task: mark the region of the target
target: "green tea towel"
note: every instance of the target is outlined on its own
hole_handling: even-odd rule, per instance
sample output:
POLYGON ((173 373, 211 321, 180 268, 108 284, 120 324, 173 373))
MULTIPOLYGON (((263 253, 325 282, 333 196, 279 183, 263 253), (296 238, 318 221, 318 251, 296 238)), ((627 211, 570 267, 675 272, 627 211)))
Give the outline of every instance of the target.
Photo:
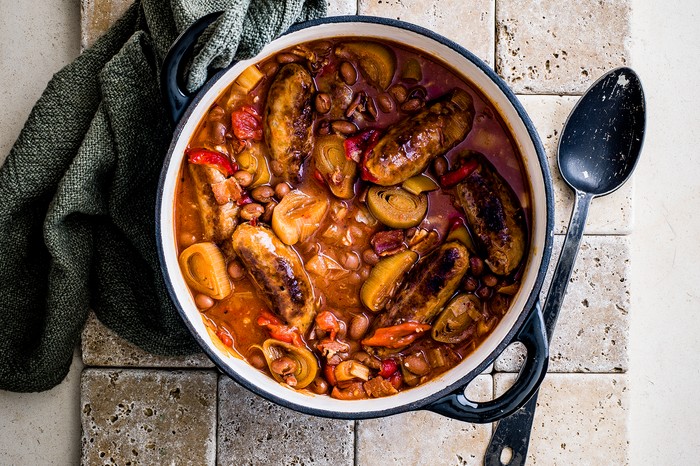
POLYGON ((77 59, 55 75, 40 98, 0 172, 0 390, 39 391, 53 387, 66 376, 90 307, 102 322, 122 336, 147 351, 165 355, 189 354, 197 349, 168 296, 160 273, 154 225, 156 189, 161 165, 173 133, 161 98, 158 75, 162 60, 178 34, 199 17, 218 10, 225 13, 206 32, 190 68, 188 85, 193 91, 205 82, 208 67, 224 67, 236 59, 249 58, 295 22, 326 15, 326 0, 143 0, 137 1, 107 33, 77 59))

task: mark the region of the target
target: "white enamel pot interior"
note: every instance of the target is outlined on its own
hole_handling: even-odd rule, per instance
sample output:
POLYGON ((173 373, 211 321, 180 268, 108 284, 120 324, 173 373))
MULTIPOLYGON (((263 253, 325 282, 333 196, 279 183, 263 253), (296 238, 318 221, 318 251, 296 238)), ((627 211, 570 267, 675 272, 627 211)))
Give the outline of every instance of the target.
POLYGON ((549 260, 553 217, 551 183, 542 146, 531 122, 514 95, 488 66, 464 49, 450 41, 422 28, 396 21, 364 17, 337 17, 303 23, 294 27, 286 34, 269 44, 253 59, 239 62, 210 80, 189 105, 178 125, 162 171, 157 210, 159 252, 165 280, 173 300, 190 330, 206 353, 222 371, 250 390, 276 403, 303 412, 322 416, 355 419, 377 417, 427 407, 442 396, 466 386, 470 380, 483 371, 508 344, 522 325, 535 304, 549 260), (248 66, 295 44, 330 37, 355 37, 385 39, 417 48, 454 68, 484 94, 500 112, 510 127, 520 151, 529 178, 532 202, 531 245, 520 291, 514 298, 511 308, 491 334, 474 352, 457 366, 430 382, 385 398, 345 401, 294 390, 275 381, 238 358, 220 350, 213 344, 178 266, 174 218, 174 202, 178 175, 188 142, 199 123, 220 94, 248 66))

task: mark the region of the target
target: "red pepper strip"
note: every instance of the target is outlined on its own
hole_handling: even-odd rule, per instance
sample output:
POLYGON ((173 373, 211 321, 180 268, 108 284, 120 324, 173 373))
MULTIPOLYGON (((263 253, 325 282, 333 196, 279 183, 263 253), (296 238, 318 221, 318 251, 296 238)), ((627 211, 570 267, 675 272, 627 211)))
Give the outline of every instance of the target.
POLYGON ((241 108, 232 112, 231 117, 233 133, 240 140, 252 140, 257 141, 262 140, 263 134, 262 121, 257 111, 251 106, 242 106, 241 108))
POLYGON ((187 151, 189 163, 208 166, 218 170, 227 177, 233 176, 231 175, 238 170, 237 164, 231 162, 228 157, 220 153, 201 148, 199 149, 193 149, 187 151))
POLYGON ((337 384, 337 380, 335 376, 335 372, 336 365, 325 365, 323 370, 326 381, 332 386, 338 385, 337 384))
POLYGON ((233 342, 230 336, 222 330, 218 330, 216 333, 217 336, 224 345, 228 347, 232 347, 233 343, 233 342))
POLYGON ((450 188, 458 184, 468 176, 478 167, 478 163, 473 160, 467 162, 463 165, 456 169, 445 174, 440 177, 440 185, 444 188, 450 188))
POLYGON ((401 348, 410 344, 423 334, 422 333, 430 329, 431 325, 414 322, 405 322, 401 324, 383 328, 380 328, 375 331, 374 335, 362 341, 362 344, 368 346, 377 346, 391 348, 401 348))
POLYGON ((297 328, 284 325, 281 320, 274 315, 267 311, 263 310, 257 319, 257 323, 259 326, 267 328, 272 338, 288 343, 298 347, 304 347, 305 345, 297 328))
POLYGON ((322 330, 330 334, 330 340, 333 341, 340 330, 340 324, 338 320, 332 312, 328 311, 323 311, 316 316, 315 321, 316 325, 322 330))
POLYGON ((343 142, 346 158, 354 161, 359 164, 363 155, 371 145, 373 147, 378 139, 380 133, 375 129, 367 129, 354 136, 349 137, 343 142))

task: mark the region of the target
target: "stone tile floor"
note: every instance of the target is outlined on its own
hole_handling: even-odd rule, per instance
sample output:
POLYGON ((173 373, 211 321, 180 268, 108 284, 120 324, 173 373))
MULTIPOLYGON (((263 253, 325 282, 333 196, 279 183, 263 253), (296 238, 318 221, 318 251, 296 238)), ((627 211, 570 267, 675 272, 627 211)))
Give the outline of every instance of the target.
MULTIPOLYGON (((355 422, 322 419, 300 414, 264 401, 213 370, 210 362, 200 354, 187 358, 161 358, 149 355, 120 339, 92 317, 83 334, 82 354, 86 367, 81 380, 82 458, 85 464, 115 463, 120 464, 412 464, 479 465, 494 426, 461 423, 425 411, 379 419, 355 422)), ((585 238, 553 342, 550 373, 542 388, 528 460, 528 464, 625 464, 627 460, 627 344, 630 306, 629 285, 629 240, 624 236, 632 231, 632 185, 613 195, 593 202, 586 232, 590 235, 585 238)), ((556 146, 560 129, 577 98, 602 72, 628 62, 629 5, 627 0, 604 2, 585 0, 565 8, 555 1, 478 0, 473 2, 402 0, 329 0, 329 13, 379 15, 416 23, 443 34, 470 49, 498 72, 517 93, 535 123, 546 148, 555 180, 556 234, 564 234, 572 197, 556 172, 556 146)), ((91 44, 131 1, 127 0, 82 0, 82 45, 91 44)), ((479 375, 467 390, 473 399, 488 399, 501 393, 513 379, 519 356, 516 348, 498 358, 492 374, 479 375)))

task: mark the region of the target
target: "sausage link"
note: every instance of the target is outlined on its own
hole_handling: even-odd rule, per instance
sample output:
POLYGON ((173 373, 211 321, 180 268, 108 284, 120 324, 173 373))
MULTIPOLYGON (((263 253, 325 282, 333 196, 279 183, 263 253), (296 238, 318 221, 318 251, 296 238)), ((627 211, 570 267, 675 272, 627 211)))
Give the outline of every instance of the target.
POLYGON ((363 163, 363 179, 384 186, 395 185, 421 172, 436 158, 446 153, 464 139, 471 130, 475 113, 472 96, 464 90, 457 88, 416 113, 409 116, 392 126, 388 130, 379 140, 374 148, 367 154, 363 163))
POLYGON ((271 85, 268 93, 265 111, 264 134, 272 162, 278 162, 283 168, 281 175, 285 180, 296 182, 300 181, 302 162, 310 154, 313 146, 313 121, 312 99, 314 90, 312 78, 308 71, 302 66, 296 63, 283 65, 271 85))
POLYGON ((269 228, 262 226, 253 226, 247 223, 242 223, 235 230, 232 237, 232 247, 254 281, 262 291, 272 310, 281 316, 287 324, 298 328, 304 334, 315 318, 316 310, 314 292, 308 276, 299 257, 292 248, 282 243, 269 228))
POLYGON ((525 253, 527 235, 523 211, 515 194, 507 183, 483 155, 476 152, 470 152, 465 156, 478 162, 477 168, 456 187, 457 196, 464 211, 468 225, 479 245, 486 254, 485 262, 494 274, 507 275, 517 268, 525 253))

